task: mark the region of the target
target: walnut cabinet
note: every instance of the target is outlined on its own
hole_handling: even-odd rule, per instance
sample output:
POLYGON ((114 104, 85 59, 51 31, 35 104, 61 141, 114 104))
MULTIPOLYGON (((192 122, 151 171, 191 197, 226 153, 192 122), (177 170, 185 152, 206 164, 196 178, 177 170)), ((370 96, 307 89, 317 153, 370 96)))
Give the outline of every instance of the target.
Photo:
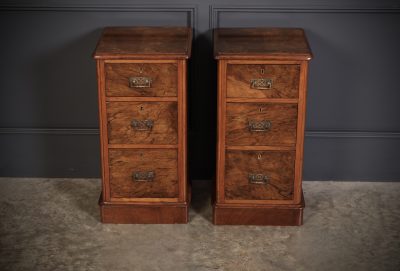
POLYGON ((187 61, 191 54, 192 29, 181 27, 111 27, 104 30, 93 55, 97 63, 97 68, 102 167, 102 193, 100 199, 101 221, 107 223, 187 223, 190 195, 187 180, 187 111, 186 107, 187 61))
POLYGON ((221 28, 214 30, 214 54, 218 64, 218 99, 216 187, 215 199, 213 205, 213 220, 215 224, 274 225, 302 225, 304 202, 302 188, 302 171, 307 79, 308 63, 312 55, 303 29, 267 28, 221 28))

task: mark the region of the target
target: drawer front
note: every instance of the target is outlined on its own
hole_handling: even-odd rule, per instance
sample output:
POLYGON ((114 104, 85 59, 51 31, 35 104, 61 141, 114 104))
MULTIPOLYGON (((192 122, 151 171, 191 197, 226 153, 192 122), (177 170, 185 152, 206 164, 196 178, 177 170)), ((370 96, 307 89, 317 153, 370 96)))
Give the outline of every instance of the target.
POLYGON ((247 64, 228 64, 227 71, 227 98, 298 98, 299 83, 300 65, 269 65, 247 64))
POLYGON ((109 144, 177 144, 178 139, 177 130, 178 125, 177 116, 177 102, 107 102, 107 109, 108 131, 109 144))
POLYGON ((297 104, 247 103, 227 103, 226 112, 226 144, 234 146, 249 146, 272 145, 287 145, 294 146, 296 142, 297 110, 297 104))
POLYGON ((294 181, 295 151, 226 151, 225 182, 225 200, 289 200, 293 199, 294 181))
POLYGON ((110 186, 111 198, 178 198, 179 191, 178 186, 177 161, 177 150, 141 149, 109 149, 110 186))
POLYGON ((112 64, 105 64, 106 77, 105 82, 106 96, 128 96, 147 97, 151 96, 158 97, 170 96, 175 97, 177 96, 177 63, 114 63, 112 64))

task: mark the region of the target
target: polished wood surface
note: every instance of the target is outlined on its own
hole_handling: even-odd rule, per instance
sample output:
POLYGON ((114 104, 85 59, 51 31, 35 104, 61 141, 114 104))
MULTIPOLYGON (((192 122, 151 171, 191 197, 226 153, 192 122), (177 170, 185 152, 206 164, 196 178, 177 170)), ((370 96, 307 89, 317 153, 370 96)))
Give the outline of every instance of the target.
POLYGON ((108 155, 108 143, 107 122, 106 103, 105 98, 105 94, 104 87, 105 89, 104 70, 104 61, 97 61, 97 74, 98 96, 98 105, 100 138, 101 167, 102 187, 101 199, 104 203, 110 200, 109 176, 108 155))
POLYGON ((292 146, 296 144, 297 109, 297 104, 255 103, 227 103, 226 108, 226 144, 230 146, 242 145, 243 146, 264 145, 275 146, 279 145, 292 146), (270 128, 265 131, 251 131, 249 128, 249 122, 261 122, 264 121, 269 121, 271 125, 270 128))
POLYGON ((302 180, 303 147, 305 119, 305 104, 308 61, 312 56, 303 30, 299 29, 253 28, 251 29, 215 29, 214 34, 214 49, 215 57, 218 61, 218 105, 216 194, 213 205, 214 215, 214 223, 218 225, 301 225, 304 203, 301 186, 302 180), (259 84, 253 84, 255 80, 259 84))
POLYGON ((250 65, 242 64, 229 64, 227 67, 227 98, 283 98, 294 99, 298 98, 298 89, 300 69, 300 65, 278 65, 248 64, 250 65), (272 87, 269 89, 255 89, 250 87, 251 80, 256 79, 261 79, 266 78, 272 80, 272 87))
POLYGON ((122 198, 130 198, 133 202, 135 198, 178 198, 179 187, 178 186, 177 161, 177 150, 139 149, 114 149, 109 151, 110 180, 111 198, 115 199, 122 198), (132 175, 136 172, 151 172, 155 173, 154 179, 150 181, 135 181, 132 175))
POLYGON ((169 102, 173 101, 177 102, 179 98, 175 97, 107 97, 104 99, 108 102, 128 102, 133 101, 152 102, 169 102))
POLYGON ((306 102, 307 86, 308 66, 308 62, 304 60, 301 64, 300 89, 301 89, 299 97, 298 108, 297 136, 296 151, 295 179, 295 193, 294 191, 295 202, 300 202, 302 199, 302 181, 303 161, 304 157, 303 153, 304 151, 304 143, 306 116, 306 102))
POLYGON ((261 200, 278 200, 293 199, 294 168, 295 156, 294 151, 290 152, 276 151, 226 151, 225 183, 225 199, 227 203, 230 200, 248 200, 252 201, 261 200), (265 184, 253 183, 249 182, 249 174, 262 174, 268 178, 265 184))
POLYGON ((187 180, 187 94, 187 59, 190 55, 191 38, 191 29, 186 28, 141 27, 105 28, 94 55, 97 63, 102 171, 103 186, 100 204, 102 223, 188 223, 188 205, 190 201, 190 191, 187 180), (132 77, 143 77, 151 79, 151 85, 131 84, 132 77))
POLYGON ((225 158, 226 138, 225 134, 226 124, 225 126, 226 118, 226 82, 225 78, 226 72, 226 60, 218 60, 218 70, 217 109, 217 131, 216 170, 216 190, 215 199, 217 203, 224 202, 224 197, 225 195, 224 190, 225 158))
POLYGON ((311 60, 312 54, 306 38, 303 29, 289 28, 219 28, 214 31, 214 55, 216 59, 281 59, 304 60, 311 60))
POLYGON ((178 111, 176 102, 109 102, 107 105, 107 110, 108 132, 109 144, 178 144, 178 121, 177 119, 178 111), (133 127, 132 126, 132 121, 144 121, 149 120, 153 121, 153 126, 147 130, 143 130, 133 127))
POLYGON ((178 81, 177 70, 177 62, 173 63, 109 63, 105 65, 106 75, 106 96, 122 96, 126 97, 135 96, 141 97, 146 96, 154 96, 158 97, 167 96, 177 96, 177 85, 178 81), (145 77, 150 78, 152 82, 150 87, 130 87, 129 80, 130 77, 145 77))
POLYGON ((150 204, 142 203, 131 203, 127 204, 123 203, 113 203, 111 204, 101 201, 99 203, 100 208, 101 220, 103 223, 124 224, 179 224, 188 223, 189 217, 188 213, 189 209, 187 203, 176 203, 172 204, 164 203, 154 203, 150 204))
POLYGON ((188 183, 188 160, 187 156, 188 148, 188 130, 187 132, 188 123, 187 92, 187 88, 188 68, 186 60, 179 60, 178 63, 178 80, 181 84, 178 84, 178 146, 178 177, 180 181, 179 198, 179 202, 185 202, 189 204, 191 199, 190 186, 188 183))
POLYGON ((303 224, 303 213, 305 205, 303 197, 299 204, 291 204, 279 205, 271 204, 265 205, 227 204, 219 204, 214 206, 213 219, 214 224, 219 225, 257 225, 264 226, 262 225, 277 226, 299 226, 303 224))
POLYGON ((192 35, 192 29, 185 27, 108 27, 104 29, 93 56, 96 59, 144 59, 148 58, 161 59, 188 59, 191 53, 192 35))

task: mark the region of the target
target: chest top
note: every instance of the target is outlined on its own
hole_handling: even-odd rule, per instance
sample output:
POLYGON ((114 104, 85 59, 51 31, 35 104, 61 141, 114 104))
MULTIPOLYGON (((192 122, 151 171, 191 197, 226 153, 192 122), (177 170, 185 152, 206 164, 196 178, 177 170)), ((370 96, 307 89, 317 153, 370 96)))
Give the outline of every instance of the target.
POLYGON ((214 55, 216 59, 241 59, 245 58, 264 59, 284 59, 289 58, 295 60, 309 60, 313 57, 303 29, 293 28, 219 28, 214 31, 214 55))
POLYGON ((192 32, 190 28, 184 27, 106 27, 103 32, 93 55, 94 59, 129 59, 127 58, 157 59, 161 58, 166 59, 185 59, 189 58, 191 51, 192 32))

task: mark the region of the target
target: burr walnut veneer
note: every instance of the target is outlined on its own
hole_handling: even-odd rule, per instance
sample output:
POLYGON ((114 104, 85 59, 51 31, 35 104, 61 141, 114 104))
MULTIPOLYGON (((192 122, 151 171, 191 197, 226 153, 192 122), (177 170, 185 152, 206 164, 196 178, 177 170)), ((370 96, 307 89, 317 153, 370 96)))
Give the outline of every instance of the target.
POLYGON ((191 29, 175 27, 111 27, 104 30, 94 54, 97 64, 102 170, 102 193, 100 198, 101 220, 106 223, 188 223, 188 206, 190 199, 187 182, 186 158, 187 132, 186 94, 187 60, 190 56, 192 37, 191 29))
POLYGON ((301 225, 304 205, 302 186, 302 169, 307 77, 308 63, 312 56, 303 29, 255 28, 240 28, 234 29, 222 28, 214 30, 214 54, 218 62, 218 122, 216 192, 214 203, 214 224, 280 225, 301 225))

